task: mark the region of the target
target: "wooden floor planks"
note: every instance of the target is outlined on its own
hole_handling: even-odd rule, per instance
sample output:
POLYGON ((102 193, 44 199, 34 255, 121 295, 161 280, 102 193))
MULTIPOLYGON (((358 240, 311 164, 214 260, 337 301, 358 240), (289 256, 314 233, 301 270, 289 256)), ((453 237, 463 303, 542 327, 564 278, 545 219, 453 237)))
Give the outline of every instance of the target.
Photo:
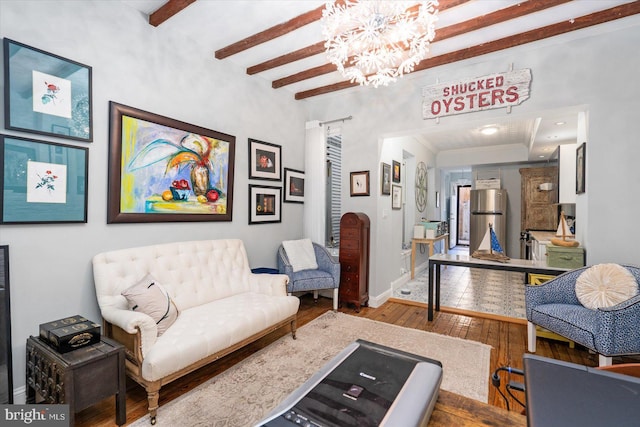
MULTIPOLYGON (((498 367, 507 365, 517 368, 522 368, 522 358, 526 351, 526 325, 487 318, 473 317, 436 311, 434 321, 428 323, 426 307, 394 301, 390 301, 378 308, 363 307, 357 314, 352 307, 341 307, 339 311, 374 320, 484 343, 493 347, 491 353, 490 374, 498 367)), ((187 392, 289 332, 283 330, 279 330, 242 349, 231 355, 163 387, 160 392, 160 404, 163 405, 187 392)), ((597 355, 593 354, 577 345, 575 349, 570 349, 567 343, 538 338, 538 350, 536 354, 590 366, 597 366, 597 355)), ((79 413, 76 417, 76 425, 82 427, 115 426, 115 406, 114 399, 110 398, 79 413)), ((145 415, 147 411, 146 393, 140 386, 128 379, 127 386, 127 425, 145 415)), ((315 304, 311 295, 306 295, 301 298, 301 305, 298 317, 298 328, 331 309, 331 299, 321 298, 315 304)), ((490 385, 489 394, 489 404, 504 408, 506 404, 495 388, 490 385)), ((638 362, 636 358, 614 358, 614 363, 629 362, 638 362)), ((519 411, 523 409, 510 397, 510 409, 519 411)), ((516 396, 524 401, 524 395, 515 391, 516 396)), ((522 377, 514 376, 512 380, 522 382, 522 377)), ((502 376, 502 384, 508 381, 507 376, 502 376)))

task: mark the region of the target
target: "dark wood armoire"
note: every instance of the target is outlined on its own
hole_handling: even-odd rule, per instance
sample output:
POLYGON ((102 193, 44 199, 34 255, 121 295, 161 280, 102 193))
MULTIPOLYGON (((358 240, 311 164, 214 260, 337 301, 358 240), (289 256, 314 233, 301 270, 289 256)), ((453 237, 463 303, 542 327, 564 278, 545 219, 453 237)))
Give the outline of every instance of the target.
POLYGON ((363 213, 350 213, 343 214, 340 223, 340 243, 339 260, 341 268, 341 277, 339 291, 339 304, 354 304, 358 313, 361 306, 366 306, 368 302, 370 235, 370 222, 368 216, 363 213))

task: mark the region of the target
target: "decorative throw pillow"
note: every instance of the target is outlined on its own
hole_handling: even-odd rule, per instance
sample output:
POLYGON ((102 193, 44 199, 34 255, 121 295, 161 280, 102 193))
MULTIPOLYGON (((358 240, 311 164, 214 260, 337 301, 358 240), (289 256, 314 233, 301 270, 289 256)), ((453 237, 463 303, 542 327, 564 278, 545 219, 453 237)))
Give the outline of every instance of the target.
POLYGON ((129 309, 147 314, 156 322, 158 329, 158 336, 162 335, 175 321, 178 315, 178 310, 174 303, 166 291, 152 276, 148 274, 136 284, 123 291, 122 294, 128 301, 129 309))
POLYGON ((283 241, 282 243, 290 263, 294 272, 310 269, 317 269, 318 267, 312 242, 308 239, 283 241))
POLYGON ((595 265, 587 269, 579 275, 576 281, 575 289, 577 297, 581 304, 588 308, 595 309, 609 307, 616 305, 634 296, 638 293, 638 285, 632 273, 622 266, 617 264, 609 263, 595 265))

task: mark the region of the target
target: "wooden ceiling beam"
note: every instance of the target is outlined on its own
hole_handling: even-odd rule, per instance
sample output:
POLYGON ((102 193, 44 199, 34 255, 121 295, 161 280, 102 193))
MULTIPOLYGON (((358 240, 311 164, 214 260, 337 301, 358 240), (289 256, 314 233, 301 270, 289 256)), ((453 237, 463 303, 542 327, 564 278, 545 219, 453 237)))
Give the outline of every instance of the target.
POLYGON ((170 0, 158 9, 149 15, 149 24, 156 27, 169 19, 196 1, 197 0, 170 0))
MULTIPOLYGON (((530 1, 512 6, 478 17, 456 24, 441 28, 436 31, 436 42, 444 40, 448 38, 460 35, 486 27, 524 16, 533 13, 571 1, 572 0, 541 0, 537 1, 530 1)), ((326 64, 272 81, 272 87, 277 88, 336 71, 337 67, 333 64, 326 64)))
MULTIPOLYGON (((578 30, 640 13, 640 2, 636 1, 573 19, 500 39, 453 52, 426 59, 422 61, 415 67, 414 72, 421 71, 438 66, 456 62, 495 52, 509 48, 578 30)), ((359 84, 346 81, 295 93, 295 99, 300 100, 357 86, 359 84)))
POLYGON ((219 59, 223 59, 281 36, 293 31, 317 20, 322 17, 324 5, 298 16, 286 22, 275 26, 220 49, 215 52, 215 58, 219 59))
MULTIPOLYGON (((325 52, 324 41, 317 43, 283 55, 247 68, 247 74, 252 75, 265 71, 322 53, 325 52)), ((470 0, 440 0, 439 12, 463 4, 470 0)), ((566 2, 571 0, 562 0, 566 2)))

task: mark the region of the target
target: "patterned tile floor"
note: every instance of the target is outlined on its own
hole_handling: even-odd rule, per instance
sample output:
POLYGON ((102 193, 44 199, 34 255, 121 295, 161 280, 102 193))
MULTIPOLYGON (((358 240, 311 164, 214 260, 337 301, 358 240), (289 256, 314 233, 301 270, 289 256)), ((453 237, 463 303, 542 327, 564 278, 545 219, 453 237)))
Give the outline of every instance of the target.
MULTIPOLYGON (((524 295, 524 273, 518 273, 451 266, 442 269, 441 278, 441 306, 494 314, 522 319, 526 318, 524 295)), ((423 270, 422 274, 394 291, 394 297, 427 303, 428 299, 428 280, 427 271, 423 270)), ((448 252, 468 253, 467 249, 456 247, 448 252)))

